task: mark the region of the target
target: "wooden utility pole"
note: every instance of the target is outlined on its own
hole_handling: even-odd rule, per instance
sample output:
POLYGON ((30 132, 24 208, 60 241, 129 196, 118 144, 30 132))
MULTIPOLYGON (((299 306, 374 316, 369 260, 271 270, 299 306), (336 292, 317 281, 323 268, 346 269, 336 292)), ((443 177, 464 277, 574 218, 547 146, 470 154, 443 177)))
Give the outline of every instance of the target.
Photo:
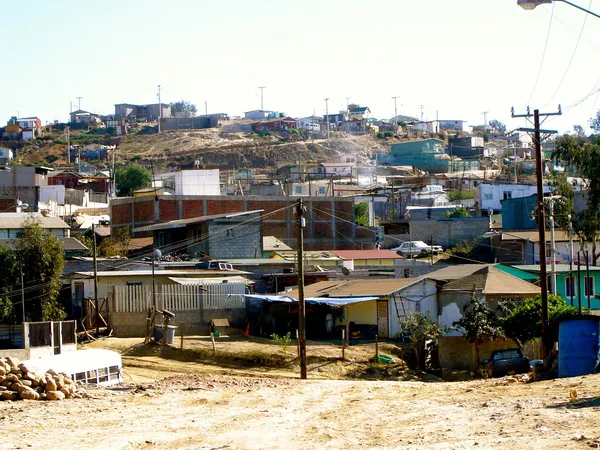
POLYGON ((300 359, 300 379, 307 379, 307 366, 306 343, 305 307, 304 286, 304 262, 303 251, 304 239, 303 230, 306 224, 306 220, 304 216, 306 209, 301 198, 297 200, 295 211, 298 221, 298 243, 297 250, 298 270, 297 275, 299 310, 299 335, 298 339, 300 359))
POLYGON ((94 295, 96 314, 95 313, 96 327, 96 333, 99 334, 100 322, 99 302, 98 297, 98 288, 97 265, 97 248, 96 243, 95 224, 92 224, 93 253, 94 278, 94 295))

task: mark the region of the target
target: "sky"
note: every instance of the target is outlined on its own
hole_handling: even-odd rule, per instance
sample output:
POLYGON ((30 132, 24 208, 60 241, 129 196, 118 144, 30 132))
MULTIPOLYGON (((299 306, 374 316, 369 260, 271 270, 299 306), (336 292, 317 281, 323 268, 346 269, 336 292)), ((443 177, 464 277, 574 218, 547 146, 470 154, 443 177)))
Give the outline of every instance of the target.
MULTIPOLYGON (((330 114, 345 108, 347 101, 369 107, 375 118, 392 118, 396 95, 398 114, 434 119, 466 120, 473 126, 495 118, 511 129, 527 125, 523 119, 511 119, 511 109, 524 114, 528 105, 543 112, 555 112, 561 103, 564 115, 547 119, 542 128, 567 132, 577 123, 589 131, 588 122, 600 108, 600 20, 560 1, 525 12, 514 0, 444 0, 412 1, 304 0, 300 2, 268 0, 237 0, 217 1, 195 0, 105 0, 99 3, 64 0, 29 0, 27 8, 12 8, 10 21, 3 21, 0 111, 0 122, 16 115, 41 117, 42 123, 67 120, 71 101, 75 110, 80 96, 82 109, 101 114, 114 113, 114 103, 157 103, 157 87, 161 84, 161 100, 168 103, 184 99, 197 105, 199 112, 224 112, 234 116, 260 107, 260 86, 264 86, 264 108, 297 117, 324 114, 327 97, 330 114)), ((584 7, 600 14, 600 0, 574 0, 584 7)))

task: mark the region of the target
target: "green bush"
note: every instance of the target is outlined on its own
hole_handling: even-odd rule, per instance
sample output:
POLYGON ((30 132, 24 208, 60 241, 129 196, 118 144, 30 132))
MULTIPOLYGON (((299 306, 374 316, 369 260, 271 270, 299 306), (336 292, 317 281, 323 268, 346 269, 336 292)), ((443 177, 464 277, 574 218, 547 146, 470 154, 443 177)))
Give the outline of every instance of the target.
POLYGON ((449 191, 447 195, 450 202, 460 201, 461 200, 470 199, 474 198, 474 193, 471 191, 466 191, 460 190, 462 191, 449 191))
POLYGON ((385 131, 384 133, 384 137, 393 137, 394 135, 395 134, 391 131, 385 131))
POLYGON ((378 132, 377 134, 377 138, 382 139, 386 136, 385 135, 383 132, 378 132))
POLYGON ((291 342, 292 341, 290 332, 289 331, 286 335, 280 336, 276 334, 275 333, 271 334, 271 339, 272 337, 273 341, 280 345, 281 345, 283 352, 286 352, 291 342))

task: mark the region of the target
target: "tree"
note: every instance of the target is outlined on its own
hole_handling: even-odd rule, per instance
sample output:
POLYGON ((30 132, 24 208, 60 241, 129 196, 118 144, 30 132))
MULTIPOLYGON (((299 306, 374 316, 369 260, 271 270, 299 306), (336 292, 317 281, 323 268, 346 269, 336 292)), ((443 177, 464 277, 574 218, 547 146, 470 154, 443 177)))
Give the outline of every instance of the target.
POLYGON ((585 133, 584 128, 580 125, 573 125, 574 134, 580 137, 585 137, 585 133))
POLYGON ((443 334, 443 329, 427 315, 420 312, 415 312, 406 316, 402 324, 402 334, 410 334, 410 342, 417 360, 417 364, 419 368, 424 368, 425 362, 425 343, 430 340, 437 341, 443 334))
POLYGON ((464 307, 463 315, 460 320, 453 323, 457 330, 462 332, 466 340, 475 346, 477 362, 478 369, 481 361, 480 356, 480 346, 487 340, 493 340, 504 335, 500 320, 495 313, 485 304, 485 300, 480 300, 473 295, 468 304, 464 307))
POLYGON ((596 116, 590 120, 590 126, 596 133, 600 133, 600 112, 599 110, 596 114, 596 116))
POLYGON ((15 265, 16 261, 14 252, 1 246, 0 247, 0 295, 4 292, 10 291, 13 286, 17 282, 15 274, 15 265))
POLYGON ((138 164, 129 164, 131 165, 118 167, 115 172, 115 179, 117 187, 117 196, 131 196, 134 190, 150 186, 152 179, 150 172, 144 167, 138 164))
MULTIPOLYGON (((556 150, 553 155, 554 160, 561 161, 575 169, 581 177, 588 180, 588 189, 586 195, 587 209, 574 215, 574 229, 583 244, 590 243, 592 247, 593 264, 596 265, 598 257, 597 248, 597 242, 600 235, 600 135, 584 141, 580 136, 563 135, 556 140, 556 150)), ((556 193, 563 195, 560 191, 556 193)))
POLYGON ((66 314, 57 301, 62 284, 61 280, 64 267, 64 249, 62 243, 54 236, 45 232, 38 221, 34 219, 28 219, 24 222, 22 235, 16 239, 15 247, 16 265, 22 267, 24 281, 27 288, 25 311, 28 319, 34 321, 61 320, 65 318, 66 314))
POLYGON ((10 323, 15 323, 16 320, 13 303, 8 297, 0 297, 0 322, 5 324, 10 323))
POLYGON ((369 206, 368 202, 362 202, 356 204, 354 208, 355 222, 357 225, 368 227, 369 225, 369 206))
POLYGON ((499 134, 504 135, 506 134, 507 129, 505 124, 497 120, 490 120, 489 123, 489 127, 498 132, 499 134))
POLYGON ((454 209, 454 210, 446 212, 444 215, 445 218, 470 218, 472 217, 469 211, 466 207, 460 206, 454 209))
MULTIPOLYGON (((507 317, 503 318, 502 325, 505 336, 512 339, 521 347, 527 342, 533 339, 541 337, 541 294, 532 299, 527 299, 522 303, 511 310, 507 317)), ((558 331, 557 320, 563 318, 576 316, 578 312, 576 308, 566 305, 565 301, 562 297, 550 294, 548 298, 549 318, 550 322, 549 331, 549 340, 555 341, 558 340, 558 331)))
POLYGON ((181 101, 175 102, 171 104, 171 111, 174 117, 193 117, 197 114, 197 109, 196 105, 182 99, 181 101))

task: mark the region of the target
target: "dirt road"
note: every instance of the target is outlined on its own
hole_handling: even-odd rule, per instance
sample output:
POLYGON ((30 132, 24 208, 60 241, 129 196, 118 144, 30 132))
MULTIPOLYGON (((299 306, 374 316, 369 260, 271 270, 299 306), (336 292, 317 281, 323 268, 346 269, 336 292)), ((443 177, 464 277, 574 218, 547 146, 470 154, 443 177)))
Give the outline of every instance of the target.
POLYGON ((140 358, 143 368, 130 367, 128 379, 140 379, 139 372, 150 378, 171 375, 161 381, 137 382, 114 388, 89 390, 96 398, 46 402, 21 401, 0 403, 0 449, 28 448, 39 449, 75 448, 80 449, 242 449, 333 448, 476 449, 531 449, 598 448, 600 433, 600 375, 527 384, 516 383, 505 379, 463 382, 422 382, 319 380, 302 381, 288 378, 244 377, 206 373, 206 366, 200 375, 191 375, 203 365, 182 362, 164 367, 160 361, 140 358), (569 391, 577 390, 578 402, 569 403, 569 391), (179 369, 183 374, 173 375, 179 369))

